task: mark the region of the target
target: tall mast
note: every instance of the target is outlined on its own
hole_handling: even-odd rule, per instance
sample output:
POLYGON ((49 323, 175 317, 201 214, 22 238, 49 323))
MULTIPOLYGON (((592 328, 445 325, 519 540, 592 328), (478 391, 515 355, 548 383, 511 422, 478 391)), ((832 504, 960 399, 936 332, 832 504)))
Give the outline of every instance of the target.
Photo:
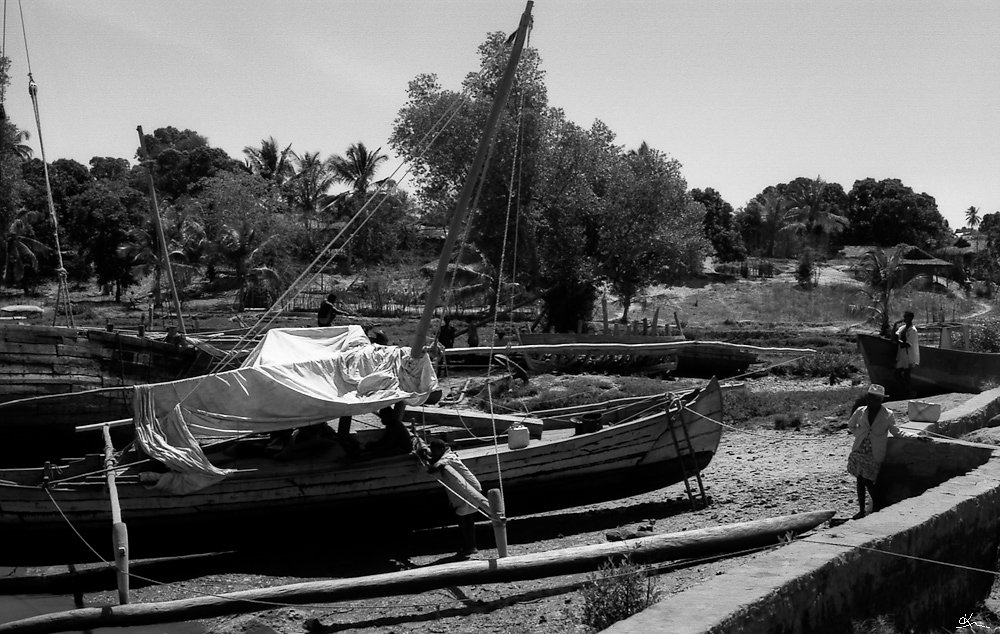
POLYGON ((417 359, 423 356, 423 349, 432 318, 444 283, 450 258, 462 224, 467 214, 469 205, 477 182, 488 165, 489 148, 494 138, 499 120, 511 91, 516 70, 530 24, 533 1, 529 0, 520 21, 507 66, 502 77, 473 162, 453 213, 437 268, 427 298, 426 304, 411 347, 411 357, 417 359))
POLYGON ((146 164, 149 183, 149 188, 153 219, 163 263, 171 293, 172 302, 177 316, 180 334, 185 336, 186 332, 178 295, 172 272, 167 245, 160 218, 153 177, 151 160, 147 150, 143 131, 141 126, 137 126, 137 131, 139 136, 141 156, 141 161, 146 164))

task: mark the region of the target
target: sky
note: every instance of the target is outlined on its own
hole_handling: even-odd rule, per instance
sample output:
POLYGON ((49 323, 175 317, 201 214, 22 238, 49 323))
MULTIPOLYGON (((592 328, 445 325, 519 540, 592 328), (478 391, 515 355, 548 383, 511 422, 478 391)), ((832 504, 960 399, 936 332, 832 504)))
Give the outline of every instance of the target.
MULTIPOLYGON (((630 149, 644 142, 678 160, 690 188, 714 188, 737 209, 766 187, 802 176, 840 183, 848 192, 858 178, 897 178, 917 192, 933 195, 952 228, 963 226, 970 205, 986 214, 1000 209, 1000 1, 637 0, 631 1, 537 0, 530 44, 541 56, 550 103, 584 128, 599 118, 617 134, 617 142, 630 149)), ((92 156, 134 157, 139 124, 147 133, 164 126, 193 129, 237 159, 244 148, 270 136, 299 152, 341 153, 358 141, 392 154, 388 145, 393 119, 405 102, 407 83, 419 73, 437 73, 444 88, 458 90, 463 76, 478 69, 477 47, 491 31, 513 32, 527 3, 523 0, 239 0, 22 0, 24 33, 16 0, 6 2, 5 51, 13 63, 5 107, 13 123, 29 131, 38 157, 37 136, 27 88, 28 61, 37 85, 46 159, 71 158, 86 164, 92 156)), ((399 164, 394 156, 381 178, 399 164)))

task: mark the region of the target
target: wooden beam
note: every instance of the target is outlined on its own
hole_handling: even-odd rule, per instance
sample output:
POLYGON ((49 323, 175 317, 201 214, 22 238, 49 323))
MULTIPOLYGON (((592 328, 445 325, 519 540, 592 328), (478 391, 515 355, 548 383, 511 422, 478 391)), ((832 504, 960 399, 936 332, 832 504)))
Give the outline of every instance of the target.
POLYGON ((629 555, 638 562, 653 562, 736 551, 779 543, 778 538, 789 532, 799 533, 812 529, 835 516, 835 511, 816 511, 709 528, 495 559, 466 561, 354 578, 316 581, 156 603, 93 607, 42 615, 0 624, 0 633, 41 634, 65 631, 184 621, 259 611, 262 601, 291 605, 324 603, 417 593, 456 585, 510 582, 592 571, 610 558, 629 555))

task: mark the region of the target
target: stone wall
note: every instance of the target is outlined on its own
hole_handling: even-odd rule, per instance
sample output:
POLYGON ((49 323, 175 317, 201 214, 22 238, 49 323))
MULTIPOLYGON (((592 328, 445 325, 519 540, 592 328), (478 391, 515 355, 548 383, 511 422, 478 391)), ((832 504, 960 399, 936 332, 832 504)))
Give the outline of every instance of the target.
POLYGON ((922 558, 995 571, 1000 537, 1000 460, 995 457, 975 466, 991 450, 967 443, 907 440, 898 449, 915 460, 909 469, 915 474, 920 456, 940 465, 924 467, 925 477, 941 478, 952 468, 943 463, 954 460, 954 469, 973 469, 868 517, 821 531, 789 545, 757 556, 743 565, 670 597, 607 630, 616 633, 632 632, 791 633, 848 631, 851 620, 887 614, 895 615, 898 627, 927 626, 938 623, 957 626, 957 615, 968 613, 989 591, 995 576, 915 559, 922 558), (935 457, 923 449, 940 448, 935 457))

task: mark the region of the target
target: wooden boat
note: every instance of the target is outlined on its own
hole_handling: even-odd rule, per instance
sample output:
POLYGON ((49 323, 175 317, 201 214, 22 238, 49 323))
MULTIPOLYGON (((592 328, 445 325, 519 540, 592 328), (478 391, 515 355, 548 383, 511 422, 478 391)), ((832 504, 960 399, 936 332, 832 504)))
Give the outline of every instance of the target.
POLYGON ((681 336, 658 336, 629 334, 520 333, 521 346, 510 347, 510 352, 522 352, 527 365, 535 372, 614 371, 625 373, 654 374, 670 373, 691 377, 734 376, 745 372, 761 353, 812 352, 803 350, 773 349, 715 341, 690 341, 681 336), (539 346, 535 351, 525 348, 539 346), (554 346, 547 350, 540 346, 554 346))
MULTIPOLYGON (((920 345, 920 364, 912 369, 910 381, 914 396, 922 396, 952 392, 975 393, 1000 385, 1000 353, 985 353, 920 345)), ((898 346, 893 340, 873 335, 859 334, 857 338, 858 347, 863 357, 870 380, 885 386, 890 397, 907 398, 906 390, 899 382, 894 370, 898 346)))
POLYGON ((72 454, 77 440, 73 426, 130 417, 132 413, 132 386, 180 379, 204 374, 225 356, 225 351, 211 345, 175 342, 116 331, 76 327, 0 324, 0 439, 0 461, 7 466, 37 464, 44 460, 72 454))
MULTIPOLYGON (((508 515, 560 508, 590 501, 619 498, 668 486, 707 467, 715 453, 721 437, 722 398, 719 384, 713 379, 703 388, 688 393, 650 398, 643 402, 545 412, 548 422, 539 437, 520 450, 501 445, 495 455, 492 437, 479 442, 472 437, 456 442, 458 456, 481 479, 484 489, 498 486, 497 463, 502 474, 508 515), (570 422, 585 411, 599 415, 604 428, 582 434, 570 422)), ((181 526, 186 536, 198 526, 206 526, 229 539, 272 524, 267 520, 277 518, 286 523, 300 517, 365 517, 367 522, 390 517, 395 524, 426 525, 449 520, 452 516, 441 487, 412 454, 357 461, 347 460, 337 443, 314 455, 284 462, 263 452, 267 440, 250 437, 210 448, 205 453, 215 466, 237 470, 220 482, 188 494, 173 494, 155 490, 139 481, 148 465, 124 467, 117 471, 117 489, 123 518, 132 530, 156 532, 181 526)), ((68 522, 80 531, 107 529, 110 522, 107 489, 100 456, 91 456, 48 468, 0 469, 0 543, 13 544, 29 536, 69 535, 68 522)), ((128 464, 133 456, 125 454, 118 463, 128 464)))

